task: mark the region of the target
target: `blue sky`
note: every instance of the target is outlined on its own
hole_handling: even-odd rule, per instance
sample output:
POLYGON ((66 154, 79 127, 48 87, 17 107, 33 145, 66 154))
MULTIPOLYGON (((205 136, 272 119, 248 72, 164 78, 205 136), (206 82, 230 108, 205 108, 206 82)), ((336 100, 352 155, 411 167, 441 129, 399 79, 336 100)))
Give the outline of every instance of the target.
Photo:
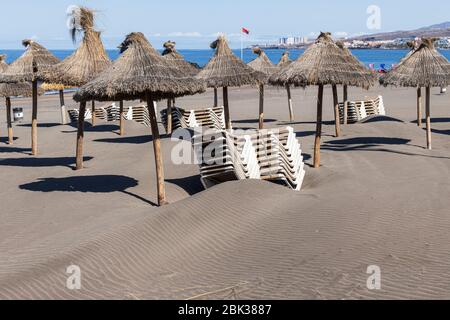
POLYGON ((366 23, 368 16, 366 12, 369 5, 378 5, 381 10, 381 29, 375 32, 414 29, 450 20, 450 1, 434 0, 369 0, 348 0, 344 1, 328 0, 305 1, 301 0, 281 0, 275 1, 257 0, 229 0, 225 1, 203 0, 173 0, 169 1, 137 0, 87 0, 75 2, 71 0, 3 0, 1 6, 2 16, 0 20, 0 49, 13 49, 20 48, 20 41, 25 38, 33 38, 51 49, 73 49, 66 25, 66 9, 73 4, 80 4, 98 10, 97 26, 103 33, 103 38, 107 48, 115 48, 128 32, 143 31, 155 47, 160 48, 162 43, 169 39, 177 41, 179 49, 206 49, 217 33, 226 33, 233 47, 240 46, 239 34, 241 27, 245 27, 251 30, 251 36, 246 39, 246 44, 276 41, 278 37, 291 35, 312 37, 319 31, 330 31, 335 34, 350 35, 374 32, 368 29, 366 23))

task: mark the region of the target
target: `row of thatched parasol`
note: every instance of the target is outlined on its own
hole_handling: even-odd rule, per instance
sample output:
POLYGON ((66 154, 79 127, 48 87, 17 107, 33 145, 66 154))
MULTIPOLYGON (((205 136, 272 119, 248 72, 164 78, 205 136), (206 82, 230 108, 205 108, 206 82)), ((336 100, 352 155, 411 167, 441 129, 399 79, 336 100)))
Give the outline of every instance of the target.
MULTIPOLYGON (((22 86, 25 82, 30 82, 33 99, 32 134, 32 146, 33 154, 37 154, 37 110, 38 80, 56 84, 61 91, 65 86, 82 87, 74 96, 74 100, 80 103, 80 113, 77 137, 76 159, 77 169, 82 169, 83 163, 84 114, 87 102, 93 101, 120 101, 123 113, 123 101, 139 99, 147 102, 150 118, 156 166, 159 205, 166 203, 163 166, 160 137, 154 105, 156 101, 167 99, 169 110, 174 98, 204 92, 207 86, 215 89, 215 102, 217 106, 217 88, 223 88, 223 98, 227 130, 231 128, 231 121, 229 109, 228 88, 249 85, 257 85, 260 89, 260 127, 264 126, 264 84, 270 84, 285 87, 288 93, 289 108, 291 120, 293 116, 290 86, 304 87, 318 85, 317 123, 314 158, 314 167, 320 167, 320 148, 322 129, 323 92, 326 85, 331 85, 333 92, 336 128, 336 136, 340 135, 340 126, 337 91, 337 85, 344 86, 344 100, 348 99, 346 91, 348 86, 368 88, 375 83, 377 77, 352 55, 342 44, 333 42, 330 33, 322 33, 297 61, 290 61, 287 54, 283 55, 278 66, 273 65, 261 49, 256 49, 257 58, 248 65, 233 54, 224 37, 220 37, 210 46, 215 50, 215 54, 206 66, 200 70, 196 66, 185 61, 175 49, 175 43, 166 42, 163 57, 154 49, 142 33, 130 33, 120 47, 121 56, 112 63, 107 56, 100 38, 100 33, 94 30, 94 12, 85 8, 77 8, 71 13, 74 21, 72 33, 74 38, 77 30, 82 30, 84 34, 82 43, 75 53, 61 62, 47 50, 33 41, 25 41, 28 50, 0 75, 0 81, 7 90, 9 82, 22 86)), ((423 45, 410 54, 394 71, 383 78, 382 83, 387 84, 427 87, 427 127, 429 127, 429 87, 434 86, 446 86, 449 81, 448 62, 426 40, 423 45)), ((31 88, 27 85, 22 87, 25 92, 31 88)), ((5 96, 13 94, 6 92, 5 96)))
POLYGON ((388 73, 380 79, 380 83, 385 86, 396 86, 417 88, 417 117, 418 125, 421 126, 422 118, 422 95, 421 88, 426 88, 426 121, 427 143, 427 148, 432 150, 431 125, 431 87, 447 87, 450 83, 450 62, 435 49, 434 42, 438 39, 422 39, 422 43, 417 47, 413 47, 411 51, 394 70, 388 73))
POLYGON ((32 40, 24 40, 23 44, 27 49, 24 54, 10 65, 8 67, 4 72, 0 74, 0 83, 9 84, 31 82, 32 110, 32 133, 31 137, 32 143, 32 154, 37 156, 37 122, 38 100, 39 89, 38 87, 39 73, 47 70, 52 66, 58 63, 59 59, 57 58, 45 48, 32 40))

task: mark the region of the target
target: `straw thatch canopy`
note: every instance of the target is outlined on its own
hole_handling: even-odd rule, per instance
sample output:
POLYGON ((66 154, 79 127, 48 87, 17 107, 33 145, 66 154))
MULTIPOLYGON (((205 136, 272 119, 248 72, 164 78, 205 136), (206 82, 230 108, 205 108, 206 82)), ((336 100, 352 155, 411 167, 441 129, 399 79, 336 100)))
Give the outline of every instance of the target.
POLYGON ((80 90, 74 97, 77 102, 90 100, 109 101, 132 100, 138 98, 144 99, 147 94, 151 94, 153 100, 159 100, 205 92, 205 87, 204 82, 188 76, 184 74, 174 65, 162 57, 151 45, 142 33, 130 33, 120 46, 122 55, 109 67, 104 71, 95 79, 84 86, 80 90))
POLYGON ((37 79, 37 72, 42 72, 47 70, 52 66, 60 61, 59 59, 54 56, 51 52, 33 40, 25 40, 21 43, 27 48, 24 54, 9 66, 7 70, 2 74, 0 76, 0 82, 20 82, 33 81, 37 79))
POLYGON ((278 85, 282 85, 291 84, 295 86, 322 85, 344 85, 368 88, 374 84, 374 76, 370 73, 362 72, 360 66, 350 62, 333 40, 330 33, 321 33, 313 45, 311 45, 300 58, 291 64, 288 68, 284 68, 272 76, 269 81, 273 84, 278 85))
POLYGON ((356 58, 352 53, 347 47, 345 47, 344 43, 340 41, 337 41, 336 44, 342 51, 345 59, 347 60, 347 62, 355 66, 355 67, 360 69, 361 73, 366 74, 367 77, 371 77, 374 78, 375 76, 373 72, 368 68, 367 69, 366 65, 356 58))
POLYGON ((223 87, 239 87, 245 85, 257 85, 264 81, 265 76, 257 71, 246 65, 242 60, 235 56, 229 47, 226 40, 222 35, 216 41, 211 44, 211 48, 216 50, 215 55, 197 76, 198 79, 202 79, 206 81, 208 87, 216 88, 223 87))
POLYGON ((280 59, 280 60, 277 65, 279 68, 283 68, 288 66, 293 62, 289 57, 289 52, 287 51, 285 51, 280 59))
POLYGON ((1 56, 0 54, 0 73, 1 73, 5 72, 8 67, 8 64, 6 62, 6 55, 2 54, 1 56))
POLYGON ((391 85, 395 86, 412 87, 447 87, 450 83, 450 66, 449 61, 436 50, 434 46, 435 39, 423 39, 422 43, 419 47, 408 54, 409 56, 402 61, 395 69, 387 73, 380 79, 380 83, 385 86, 391 85))
POLYGON ((190 76, 194 76, 199 73, 200 69, 196 64, 186 61, 182 55, 175 49, 176 43, 171 41, 167 41, 163 45, 165 49, 161 55, 166 58, 185 74, 190 76))
POLYGON ((254 60, 247 64, 251 67, 251 68, 266 75, 267 79, 273 74, 279 70, 277 66, 275 66, 266 54, 261 48, 257 47, 256 46, 253 50, 253 52, 258 56, 254 60))
MULTIPOLYGON (((15 96, 30 97, 32 94, 32 86, 28 83, 0 83, 0 97, 17 97, 15 96)), ((6 72, 8 68, 8 64, 6 62, 6 55, 0 55, 0 73, 6 72)), ((43 94, 43 90, 39 90, 37 94, 43 94)))
MULTIPOLYGON (((0 97, 31 97, 32 95, 32 87, 30 83, 26 82, 21 82, 23 83, 1 83, 0 86, 0 97)), ((44 94, 44 90, 40 88, 39 90, 38 88, 38 95, 40 95, 44 94)))
POLYGON ((83 31, 84 35, 80 47, 70 56, 48 70, 42 73, 43 80, 49 83, 59 84, 74 87, 82 86, 92 80, 109 66, 111 62, 105 50, 99 34, 101 33, 94 30, 94 11, 83 7, 77 8, 71 12, 74 22, 72 28, 72 34, 74 42, 77 31, 83 31))

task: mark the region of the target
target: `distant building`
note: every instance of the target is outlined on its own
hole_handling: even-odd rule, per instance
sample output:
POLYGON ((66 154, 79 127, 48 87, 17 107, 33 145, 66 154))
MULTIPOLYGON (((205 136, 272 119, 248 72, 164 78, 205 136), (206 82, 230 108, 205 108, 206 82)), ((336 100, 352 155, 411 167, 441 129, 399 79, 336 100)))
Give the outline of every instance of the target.
POLYGON ((435 42, 436 47, 444 49, 450 49, 450 38, 446 37, 447 38, 442 38, 435 42))
POLYGON ((308 42, 308 38, 306 37, 282 37, 284 38, 280 38, 278 44, 281 46, 292 46, 305 44, 308 42))

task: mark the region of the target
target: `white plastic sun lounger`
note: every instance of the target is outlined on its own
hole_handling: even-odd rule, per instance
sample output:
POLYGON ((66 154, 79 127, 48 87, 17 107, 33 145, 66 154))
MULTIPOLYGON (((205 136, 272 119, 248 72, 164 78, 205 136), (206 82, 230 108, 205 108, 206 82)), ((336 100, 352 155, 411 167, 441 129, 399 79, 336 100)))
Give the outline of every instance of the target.
POLYGON ((264 130, 255 131, 249 134, 235 134, 225 130, 205 133, 194 137, 194 147, 205 155, 206 151, 216 150, 210 159, 202 159, 200 167, 201 179, 206 188, 228 181, 247 179, 261 179, 273 182, 300 191, 305 175, 304 164, 300 145, 292 128, 289 127, 278 131, 264 130))
MULTIPOLYGON (((347 123, 351 124, 359 122, 371 116, 386 115, 386 111, 384 106, 383 97, 379 95, 377 98, 364 101, 347 101, 347 123)), ((340 120, 343 125, 344 122, 345 102, 339 104, 339 110, 340 120)))
MULTIPOLYGON (((225 130, 224 107, 211 108, 196 110, 185 110, 181 108, 173 107, 172 110, 172 129, 175 130, 181 128, 185 129, 202 127, 213 128, 219 130, 225 130)), ((161 119, 163 124, 167 129, 167 124, 168 118, 167 114, 168 110, 166 109, 161 111, 161 119)))
MULTIPOLYGON (((72 123, 78 122, 79 116, 79 109, 71 109, 73 110, 68 110, 69 118, 72 123)), ((92 113, 90 109, 87 109, 85 112, 85 120, 91 120, 92 118, 92 113)))

